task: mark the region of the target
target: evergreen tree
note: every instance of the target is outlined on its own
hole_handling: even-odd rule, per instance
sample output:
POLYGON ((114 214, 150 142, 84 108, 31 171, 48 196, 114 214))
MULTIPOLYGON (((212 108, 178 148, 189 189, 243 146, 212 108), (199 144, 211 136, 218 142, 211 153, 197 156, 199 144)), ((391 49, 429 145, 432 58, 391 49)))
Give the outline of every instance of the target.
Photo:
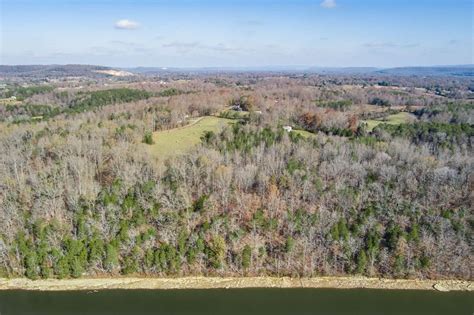
POLYGON ((251 263, 251 259, 252 251, 250 246, 246 244, 242 252, 242 266, 245 270, 249 268, 251 263))
POLYGON ((356 267, 356 271, 358 274, 362 274, 365 272, 367 265, 367 258, 366 254, 364 250, 361 250, 357 256, 356 267))

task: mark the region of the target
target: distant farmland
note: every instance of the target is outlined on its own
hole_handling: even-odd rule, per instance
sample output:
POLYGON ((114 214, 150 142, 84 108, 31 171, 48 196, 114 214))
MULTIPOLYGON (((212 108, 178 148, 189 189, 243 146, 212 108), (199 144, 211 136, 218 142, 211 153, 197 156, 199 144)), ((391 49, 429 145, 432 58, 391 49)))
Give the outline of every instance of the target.
POLYGON ((367 131, 371 131, 380 124, 387 124, 396 125, 413 122, 416 118, 417 117, 412 114, 404 112, 399 112, 401 113, 394 114, 383 118, 372 120, 370 120, 362 121, 367 124, 367 131))

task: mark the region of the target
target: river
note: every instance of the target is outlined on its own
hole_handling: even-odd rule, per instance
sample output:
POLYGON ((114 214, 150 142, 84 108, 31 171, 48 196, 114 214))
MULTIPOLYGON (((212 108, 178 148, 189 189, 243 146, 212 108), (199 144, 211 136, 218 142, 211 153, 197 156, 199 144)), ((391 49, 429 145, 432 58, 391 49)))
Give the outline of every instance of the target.
POLYGON ((47 292, 11 290, 0 291, 0 315, 25 314, 31 315, 80 314, 114 315, 127 314, 139 315, 150 314, 223 314, 227 315, 240 314, 278 315, 283 314, 322 314, 326 315, 337 314, 365 315, 406 314, 441 314, 452 315, 459 314, 472 315, 474 311, 474 292, 450 292, 444 293, 432 291, 384 290, 352 289, 347 290, 339 289, 212 289, 204 290, 195 290, 108 290, 92 292, 82 291, 47 292))

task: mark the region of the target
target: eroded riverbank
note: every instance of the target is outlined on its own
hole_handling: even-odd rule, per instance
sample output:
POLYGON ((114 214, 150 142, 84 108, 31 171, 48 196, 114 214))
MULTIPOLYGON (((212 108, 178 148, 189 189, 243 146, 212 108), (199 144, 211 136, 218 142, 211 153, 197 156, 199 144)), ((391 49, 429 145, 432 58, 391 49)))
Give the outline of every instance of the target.
POLYGON ((56 291, 85 290, 124 289, 199 289, 262 288, 323 288, 354 289, 358 288, 371 289, 418 290, 459 291, 474 291, 474 282, 458 280, 422 280, 388 279, 357 277, 317 277, 313 278, 263 277, 194 277, 172 278, 119 278, 86 278, 57 280, 59 279, 31 280, 23 278, 5 279, 0 278, 0 290, 19 290, 56 291))

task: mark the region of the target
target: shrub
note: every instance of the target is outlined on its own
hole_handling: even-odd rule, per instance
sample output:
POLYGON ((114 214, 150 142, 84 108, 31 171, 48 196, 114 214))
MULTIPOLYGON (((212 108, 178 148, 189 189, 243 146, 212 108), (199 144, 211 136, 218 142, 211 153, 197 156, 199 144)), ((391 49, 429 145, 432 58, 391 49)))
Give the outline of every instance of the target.
POLYGON ((285 246, 285 250, 288 254, 289 253, 293 250, 295 242, 296 241, 292 238, 294 237, 288 236, 286 240, 285 246))
POLYGON ((151 145, 155 143, 153 139, 152 133, 150 131, 146 131, 148 132, 145 132, 142 142, 146 144, 151 145))

